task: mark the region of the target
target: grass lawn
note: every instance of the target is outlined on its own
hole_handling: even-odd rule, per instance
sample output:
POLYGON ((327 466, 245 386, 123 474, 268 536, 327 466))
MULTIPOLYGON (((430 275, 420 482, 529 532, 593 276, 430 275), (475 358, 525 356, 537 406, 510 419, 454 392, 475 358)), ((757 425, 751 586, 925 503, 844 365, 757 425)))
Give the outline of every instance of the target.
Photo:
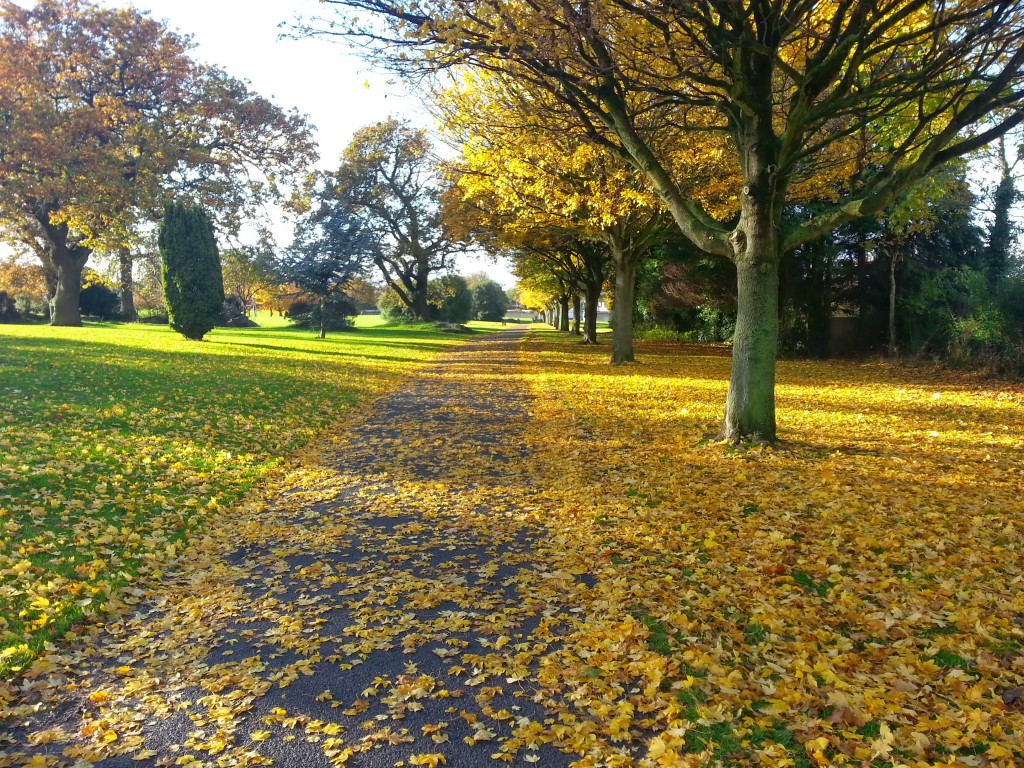
MULTIPOLYGON (((188 342, 165 326, 88 323, 83 329, 0 325, 0 675, 6 675, 22 666, 46 642, 88 613, 99 610, 113 592, 143 575, 158 572, 162 562, 180 550, 185 535, 202 524, 205 511, 233 503, 269 469, 344 416, 355 405, 388 389, 404 374, 462 338, 422 327, 402 328, 383 326, 378 316, 359 317, 357 332, 329 334, 322 342, 310 332, 289 329, 283 319, 259 315, 260 329, 217 329, 202 343, 188 342)), ((501 324, 476 323, 476 330, 489 330, 501 324)))

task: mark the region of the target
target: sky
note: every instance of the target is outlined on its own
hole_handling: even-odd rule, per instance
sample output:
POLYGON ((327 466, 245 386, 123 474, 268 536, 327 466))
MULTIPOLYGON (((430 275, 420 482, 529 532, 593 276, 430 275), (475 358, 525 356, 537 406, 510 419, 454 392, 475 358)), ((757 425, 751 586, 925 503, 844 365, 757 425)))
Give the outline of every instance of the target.
MULTIPOLYGON (((410 118, 415 126, 433 129, 434 123, 415 96, 400 83, 374 71, 343 43, 317 38, 281 39, 282 25, 292 22, 297 15, 312 16, 330 14, 332 9, 314 0, 290 0, 283 2, 232 0, 135 0, 133 6, 167 22, 168 26, 180 33, 191 35, 196 45, 195 58, 221 67, 230 75, 251 81, 254 90, 284 108, 295 108, 308 115, 316 130, 321 156, 320 167, 333 170, 356 129, 391 116, 410 118)), ((464 257, 456 262, 456 271, 465 275, 484 271, 508 289, 516 282, 505 262, 496 263, 489 259, 464 257)), ((127 3, 103 0, 103 5, 121 8, 127 3)), ((280 234, 290 232, 290 227, 282 226, 280 234)))

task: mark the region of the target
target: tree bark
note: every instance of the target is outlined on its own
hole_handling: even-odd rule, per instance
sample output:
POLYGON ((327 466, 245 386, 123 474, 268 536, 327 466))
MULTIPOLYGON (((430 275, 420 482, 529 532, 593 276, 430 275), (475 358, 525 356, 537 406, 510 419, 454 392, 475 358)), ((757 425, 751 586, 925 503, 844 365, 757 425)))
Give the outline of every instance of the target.
POLYGON ((559 297, 558 303, 559 317, 559 330, 566 332, 570 332, 569 309, 569 305, 570 301, 568 296, 559 297))
POLYGON ((572 335, 577 336, 581 336, 581 298, 579 293, 574 293, 572 297, 573 312, 572 335))
POLYGON ((752 258, 744 258, 737 266, 738 311, 733 343, 732 369, 726 405, 726 413, 720 439, 736 442, 747 439, 774 441, 776 437, 774 393, 776 358, 779 331, 778 314, 778 265, 774 254, 769 252, 752 258))
POLYGON ((118 257, 120 285, 121 312, 127 322, 134 322, 138 320, 138 314, 134 302, 133 259, 129 248, 119 248, 118 257))
POLYGON ((597 344, 597 319, 601 290, 601 282, 589 283, 586 287, 586 295, 584 305, 584 313, 583 344, 597 344))
POLYGON ((50 325, 56 326, 78 327, 82 325, 80 309, 80 297, 84 267, 91 253, 91 249, 69 244, 69 233, 67 225, 54 225, 49 220, 49 214, 45 213, 39 220, 47 236, 50 247, 50 259, 56 271, 56 282, 50 308, 50 325))
POLYGON ((742 441, 774 442, 776 438, 775 391, 776 360, 779 342, 779 290, 782 244, 780 235, 786 187, 778 175, 779 141, 774 132, 771 105, 773 63, 759 55, 743 75, 755 104, 753 113, 745 118, 737 139, 744 181, 741 197, 739 224, 729 237, 733 260, 737 269, 737 320, 733 340, 732 366, 724 419, 719 438, 736 444, 742 441))
POLYGON ((323 297, 321 297, 319 308, 320 308, 320 322, 319 339, 325 339, 326 335, 325 306, 325 302, 323 297))
POLYGON ((631 254, 625 252, 620 248, 613 248, 615 267, 615 291, 613 311, 613 319, 612 348, 610 362, 614 364, 621 364, 635 361, 633 337, 633 309, 636 275, 636 258, 631 254))

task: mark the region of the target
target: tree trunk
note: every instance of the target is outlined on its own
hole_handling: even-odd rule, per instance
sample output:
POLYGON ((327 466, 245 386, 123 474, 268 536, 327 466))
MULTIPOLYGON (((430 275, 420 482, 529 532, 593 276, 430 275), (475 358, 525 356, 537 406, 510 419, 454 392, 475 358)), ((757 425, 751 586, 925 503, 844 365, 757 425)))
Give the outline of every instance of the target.
POLYGON ((626 252, 619 248, 613 248, 615 271, 615 290, 613 316, 612 348, 610 362, 614 364, 621 364, 635 361, 633 338, 633 325, 634 299, 636 276, 636 259, 634 255, 626 252))
POLYGON ((758 97, 752 115, 744 121, 742 133, 738 138, 744 180, 739 224, 729 237, 737 272, 737 318, 733 341, 732 365, 724 420, 719 438, 735 444, 743 441, 774 442, 776 437, 775 388, 776 361, 779 343, 779 290, 781 259, 780 230, 786 191, 777 174, 779 143, 774 133, 771 100, 773 63, 765 57, 746 74, 751 91, 758 97))
POLYGON ((430 319, 427 287, 425 282, 421 285, 417 281, 416 290, 412 298, 413 299, 411 309, 416 320, 422 321, 426 321, 430 319))
POLYGON ((91 249, 70 243, 70 230, 66 224, 54 224, 49 217, 55 208, 51 206, 42 206, 34 214, 49 247, 49 259, 54 278, 50 303, 50 325, 55 326, 65 326, 78 327, 82 325, 80 309, 80 297, 82 285, 82 273, 91 253, 91 249))
POLYGON ((51 302, 50 321, 51 326, 64 326, 77 327, 82 325, 79 303, 82 285, 82 275, 90 250, 55 244, 51 257, 57 272, 56 288, 51 302))
POLYGON ((559 330, 566 332, 570 332, 569 309, 570 300, 568 296, 559 297, 559 330))
POLYGON ((601 290, 601 282, 592 283, 587 283, 586 290, 584 315, 583 340, 583 344, 597 344, 597 319, 601 290))
POLYGON ((129 248, 119 248, 118 253, 118 258, 120 281, 121 312, 127 322, 134 322, 138 320, 138 314, 134 302, 133 259, 129 248))
POLYGON ((774 392, 776 359, 779 332, 778 313, 778 263, 774 253, 762 253, 737 263, 738 311, 733 343, 732 368, 726 406, 726 413, 720 439, 736 442, 747 439, 774 442, 776 435, 774 392))
POLYGON ((320 324, 319 339, 325 339, 326 335, 325 300, 321 298, 319 306, 320 312, 320 324))
POLYGON ((581 336, 581 298, 578 292, 572 295, 572 308, 573 316, 571 333, 575 336, 581 336))
POLYGON ((856 291, 858 311, 858 318, 857 325, 860 344, 863 344, 871 334, 868 325, 868 318, 870 307, 868 292, 868 287, 870 279, 866 247, 858 229, 855 233, 857 239, 853 247, 855 256, 855 265, 857 286, 856 291))
POLYGON ((896 269, 897 261, 895 249, 890 253, 889 284, 888 339, 888 355, 895 358, 898 354, 898 348, 896 324, 896 306, 897 288, 896 269))

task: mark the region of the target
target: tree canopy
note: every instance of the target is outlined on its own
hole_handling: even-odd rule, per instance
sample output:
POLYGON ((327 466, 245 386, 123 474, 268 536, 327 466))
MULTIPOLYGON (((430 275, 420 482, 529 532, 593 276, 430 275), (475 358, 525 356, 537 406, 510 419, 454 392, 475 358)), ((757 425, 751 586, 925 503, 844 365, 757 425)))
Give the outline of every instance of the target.
POLYGON ((1024 120, 1024 8, 1011 0, 966 0, 962 2, 845 0, 634 4, 605 0, 547 5, 518 0, 427 0, 410 7, 387 0, 328 0, 346 15, 309 28, 313 33, 353 35, 368 45, 378 60, 402 72, 444 72, 464 66, 486 69, 522 90, 542 95, 564 108, 541 114, 543 127, 556 133, 568 125, 645 175, 683 234, 704 251, 731 259, 737 265, 738 313, 732 374, 721 437, 775 439, 774 383, 778 325, 778 274, 782 253, 850 221, 880 212, 909 187, 941 165, 986 144, 1024 120), (709 154, 720 151, 734 171, 735 214, 717 219, 701 198, 700 186, 678 171, 673 150, 682 142, 709 154), (811 217, 795 224, 782 219, 786 204, 823 191, 822 180, 848 179, 846 186, 827 185, 832 198, 811 217))
POLYGON ((390 119, 359 129, 345 151, 341 166, 335 178, 337 199, 342 200, 362 217, 367 227, 376 237, 378 246, 373 259, 385 281, 416 318, 422 320, 429 316, 428 287, 432 273, 444 268, 458 248, 441 214, 440 201, 444 186, 425 130, 415 128, 407 121, 390 119))
POLYGON ((194 61, 191 41, 135 9, 108 9, 80 0, 42 0, 29 9, 8 0, 0 0, 0 171, 0 221, 39 240, 57 276, 52 321, 56 324, 78 324, 77 298, 83 266, 96 247, 116 248, 131 241, 138 221, 158 219, 165 199, 182 192, 211 210, 222 227, 234 230, 265 201, 280 196, 281 187, 303 171, 316 155, 305 117, 285 112, 221 70, 194 61))

